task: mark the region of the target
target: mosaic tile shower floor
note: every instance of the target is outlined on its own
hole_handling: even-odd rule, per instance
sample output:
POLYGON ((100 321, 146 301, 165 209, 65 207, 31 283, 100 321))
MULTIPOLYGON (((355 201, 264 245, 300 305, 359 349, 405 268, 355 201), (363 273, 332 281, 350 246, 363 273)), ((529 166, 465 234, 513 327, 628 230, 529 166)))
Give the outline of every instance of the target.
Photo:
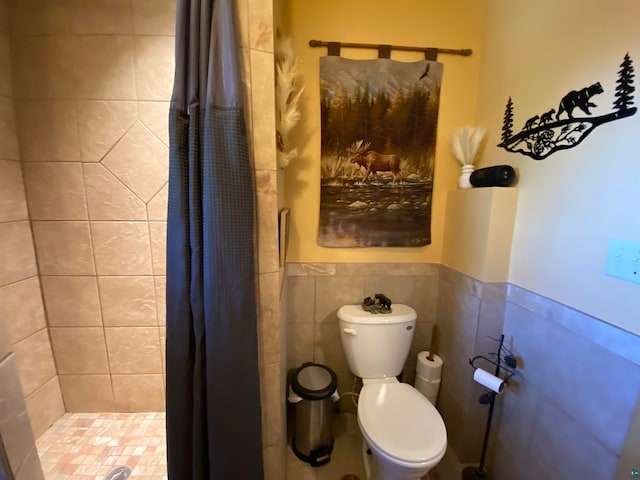
POLYGON ((130 480, 167 480, 166 455, 165 413, 67 413, 54 423, 36 442, 46 480, 103 480, 111 471, 120 466, 128 466, 131 470, 130 480))

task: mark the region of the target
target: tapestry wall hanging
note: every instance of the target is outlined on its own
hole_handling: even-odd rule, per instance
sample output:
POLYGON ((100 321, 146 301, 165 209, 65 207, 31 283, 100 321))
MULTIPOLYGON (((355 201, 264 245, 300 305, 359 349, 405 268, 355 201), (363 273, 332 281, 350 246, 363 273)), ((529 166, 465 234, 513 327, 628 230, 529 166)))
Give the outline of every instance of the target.
POLYGON ((572 148, 580 144, 597 126, 633 115, 638 111, 633 105, 633 81, 635 74, 632 60, 627 52, 620 66, 615 89, 615 98, 612 111, 601 115, 592 116, 597 105, 594 101, 596 97, 605 92, 602 84, 597 82, 578 90, 572 90, 563 97, 556 108, 552 108, 529 118, 520 131, 514 134, 514 104, 511 97, 508 99, 504 114, 500 147, 508 151, 522 154, 537 160, 542 160, 559 150, 572 148))
POLYGON ((406 63, 383 58, 372 60, 353 60, 330 55, 320 60, 321 111, 321 198, 318 241, 324 247, 405 247, 430 245, 431 204, 442 64, 432 61, 406 63))

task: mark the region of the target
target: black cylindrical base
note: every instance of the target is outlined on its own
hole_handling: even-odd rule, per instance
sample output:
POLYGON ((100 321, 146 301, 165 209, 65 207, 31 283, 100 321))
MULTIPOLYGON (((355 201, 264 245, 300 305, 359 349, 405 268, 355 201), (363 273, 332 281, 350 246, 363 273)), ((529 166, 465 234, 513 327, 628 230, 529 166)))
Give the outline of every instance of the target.
POLYGON ((462 473, 462 480, 488 480, 489 478, 488 474, 482 470, 476 467, 471 466, 465 468, 462 473))

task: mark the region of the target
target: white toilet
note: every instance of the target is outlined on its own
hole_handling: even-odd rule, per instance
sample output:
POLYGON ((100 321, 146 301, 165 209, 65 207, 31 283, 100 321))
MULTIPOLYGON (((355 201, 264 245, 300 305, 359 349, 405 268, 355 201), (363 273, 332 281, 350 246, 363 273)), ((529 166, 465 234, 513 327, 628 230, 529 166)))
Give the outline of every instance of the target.
POLYGON ((367 312, 359 305, 344 305, 338 311, 341 339, 350 370, 364 381, 358 403, 358 423, 366 444, 363 449, 367 480, 418 480, 425 476, 444 456, 447 444, 445 425, 439 413, 426 397, 410 385, 398 382, 396 376, 400 374, 405 363, 411 346, 417 315, 413 308, 401 304, 392 304, 392 314, 374 314, 367 312), (372 454, 366 454, 367 446, 372 454))

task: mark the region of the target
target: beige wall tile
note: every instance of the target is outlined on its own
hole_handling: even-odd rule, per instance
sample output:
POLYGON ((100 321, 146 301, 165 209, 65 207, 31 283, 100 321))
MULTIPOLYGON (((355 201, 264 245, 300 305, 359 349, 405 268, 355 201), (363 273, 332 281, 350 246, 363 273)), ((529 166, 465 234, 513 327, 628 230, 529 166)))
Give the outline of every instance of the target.
POLYGON ((8 358, 0 361, 0 432, 12 470, 17 471, 35 444, 22 392, 14 356, 10 354, 8 358))
POLYGON ((21 220, 28 220, 29 216, 27 208, 21 165, 19 161, 0 160, 0 222, 16 221, 21 220))
POLYGON ((89 222, 32 222, 34 237, 41 275, 90 275, 95 274, 92 252, 89 226, 89 222))
POLYGON ((162 326, 166 325, 166 276, 155 276, 154 278, 156 298, 158 325, 162 326))
POLYGON ((146 411, 165 411, 164 390, 162 375, 158 374, 150 375, 113 375, 112 379, 116 406, 119 411, 129 412, 146 411))
POLYGON ((280 277, 278 272, 259 275, 259 335, 260 339, 262 360, 263 364, 268 364, 280 361, 280 344, 281 340, 280 333, 280 314, 279 301, 280 277))
POLYGON ((11 99, 4 97, 0 97, 0 158, 7 160, 20 160, 20 155, 13 104, 11 99))
POLYGON ((42 468, 37 448, 34 446, 29 453, 22 466, 17 472, 15 480, 45 480, 45 477, 42 468))
POLYGON ((13 91, 11 75, 11 65, 9 40, 6 35, 0 35, 0 96, 3 96, 11 98, 13 97, 13 91))
POLYGON ((168 203, 168 182, 160 190, 149 202, 147 205, 147 212, 149 220, 161 221, 165 222, 167 221, 168 203))
POLYGON ((157 326, 157 321, 154 279, 150 276, 128 276, 122 277, 115 276, 111 277, 98 277, 104 326, 157 326))
POLYGON ((89 213, 91 220, 147 220, 146 206, 142 201, 101 164, 84 164, 83 168, 89 213))
POLYGON ((12 37, 12 62, 14 79, 13 86, 16 99, 73 99, 75 95, 75 84, 73 74, 74 59, 72 53, 72 38, 65 36, 37 36, 33 37, 12 37))
POLYGON ((148 226, 146 222, 92 222, 93 241, 98 275, 152 275, 152 268, 148 226))
POLYGON ((84 35, 72 37, 74 66, 73 67, 74 79, 76 87, 76 98, 81 99, 108 100, 136 100, 133 58, 133 44, 131 36, 105 35, 84 35), (95 54, 100 51, 100 55, 95 54))
POLYGON ((103 327, 67 327, 63 328, 51 327, 50 332, 52 345, 59 374, 109 374, 109 369, 103 327))
POLYGON ((16 102, 16 119, 22 160, 30 162, 53 161, 63 162, 80 161, 80 153, 76 109, 75 102, 68 100, 23 100, 16 102))
POLYGON ((38 271, 35 259, 35 255, 29 222, 27 221, 0 223, 0 264, 2 267, 0 270, 0 286, 19 281, 37 275, 38 271))
POLYGON ((66 2, 56 1, 30 0, 19 0, 21 1, 10 2, 11 33, 14 35, 45 35, 64 34, 68 33, 69 25, 69 20, 66 2))
POLYGON ((410 304, 416 311, 418 315, 418 322, 427 322, 434 323, 438 320, 436 315, 437 307, 439 281, 437 276, 421 276, 414 278, 414 285, 413 298, 410 304))
POLYGON ((321 301, 316 301, 315 310, 315 320, 316 324, 326 323, 335 326, 337 325, 337 319, 336 312, 342 305, 349 304, 359 304, 367 296, 372 294, 365 291, 364 286, 365 277, 355 276, 348 277, 344 276, 337 276, 333 277, 316 277, 316 299, 321 299, 321 301))
POLYGON ((333 369, 347 369, 348 367, 342 346, 339 329, 336 324, 323 324, 315 326, 314 361, 328 366, 333 369))
POLYGON ((160 346, 163 374, 167 375, 166 374, 166 327, 159 327, 160 346))
POLYGON ((173 87, 175 54, 175 39, 170 36, 140 36, 135 38, 135 65, 136 91, 138 100, 162 100, 166 101, 170 99, 173 87))
POLYGON ((286 321, 289 323, 314 323, 315 302, 316 300, 315 291, 315 277, 289 277, 287 280, 287 316, 286 321))
POLYGON ((39 278, 35 276, 0 288, 0 318, 4 319, 5 327, 2 336, 6 336, 10 344, 14 344, 34 334, 47 326, 45 312, 42 303, 39 278))
POLYGON ((169 113, 169 102, 160 102, 147 101, 138 103, 139 113, 139 117, 146 127, 152 132, 167 146, 169 145, 169 127, 168 123, 169 113))
MULTIPOLYGON (((382 276, 365 277, 365 296, 372 296, 378 293, 384 294, 394 303, 398 303, 410 305, 413 298, 413 277, 403 276, 395 276, 391 277, 382 275, 382 276)), ((354 299, 351 303, 360 303, 363 299, 354 299)))
POLYGON ((251 0, 249 12, 250 30, 250 42, 252 48, 273 53, 273 0, 251 0))
POLYGON ((292 368, 297 367, 306 362, 314 361, 314 350, 315 328, 313 324, 289 324, 287 327, 287 367, 292 368))
MULTIPOLYGON (((9 342, 8 336, 4 334, 0 336, 0 363, 11 353, 11 348, 9 342)), ((6 332, 6 328, 3 323, 6 321, 6 317, 0 317, 0 329, 6 332)))
MULTIPOLYGON (((285 478, 286 472, 286 458, 283 454, 287 452, 280 443, 272 445, 263 449, 264 480, 279 480, 285 478)), ((304 480, 302 477, 294 477, 300 480, 304 480)))
POLYGON ((135 102, 121 101, 77 101, 78 117, 78 127, 81 153, 83 162, 99 162, 104 156, 130 128, 136 120, 137 112, 137 106, 135 102))
POLYGON ((235 0, 236 8, 238 19, 240 46, 244 49, 250 47, 249 32, 250 28, 249 19, 249 13, 248 0, 235 0))
POLYGON ((251 51, 247 48, 241 48, 242 72, 242 78, 244 89, 244 114, 247 132, 247 135, 250 148, 250 155, 253 160, 253 154, 254 150, 253 148, 252 111, 253 107, 251 97, 252 92, 251 81, 251 51))
POLYGON ((96 277, 92 276, 41 276, 42 288, 46 306, 48 323, 50 327, 95 326, 102 326, 101 312, 96 277))
POLYGON ((29 395, 56 375, 56 368, 47 330, 48 329, 44 328, 42 330, 16 343, 12 347, 19 373, 22 387, 25 396, 29 395))
POLYGON ((156 35, 174 35, 176 19, 175 20, 176 10, 176 2, 172 0, 133 0, 133 30, 135 34, 156 35))
POLYGON ((109 360, 112 374, 147 374, 162 373, 158 327, 107 327, 105 331, 109 356, 109 360))
POLYGON ((153 268, 154 275, 164 275, 166 271, 166 234, 167 226, 166 222, 150 222, 149 226, 151 245, 153 268))
POLYGON ((124 34, 131 33, 132 29, 131 24, 131 11, 130 0, 67 0, 69 11, 71 33, 82 34, 124 34))
POLYGON ((274 55, 263 52, 251 51, 251 79, 252 87, 251 94, 252 116, 252 135, 255 169, 276 170, 275 118, 274 79, 274 55))
POLYGON ((43 433, 59 418, 65 413, 64 407, 57 375, 25 399, 30 419, 33 432, 36 439, 43 433))
POLYGON ((103 164, 121 181, 146 203, 162 188, 168 179, 168 159, 169 155, 167 147, 145 127, 139 121, 125 135, 103 160, 103 164))
POLYGON ((279 268, 278 237, 279 239, 278 224, 277 188, 275 171, 258 170, 255 175, 256 179, 255 185, 256 191, 257 224, 258 244, 258 267, 260 273, 277 272, 279 268))
POLYGON ((110 375, 60 375, 59 380, 66 410, 68 412, 111 412, 116 410, 112 388, 110 375))
POLYGON ((48 163, 36 162, 24 164, 24 176, 30 215, 32 220, 84 220, 88 219, 82 173, 82 166, 80 162, 60 162, 48 163))
POLYGON ((262 443, 263 447, 275 444, 280 440, 280 409, 281 393, 280 362, 266 365, 263 368, 263 372, 260 379, 261 389, 262 421, 262 443))

